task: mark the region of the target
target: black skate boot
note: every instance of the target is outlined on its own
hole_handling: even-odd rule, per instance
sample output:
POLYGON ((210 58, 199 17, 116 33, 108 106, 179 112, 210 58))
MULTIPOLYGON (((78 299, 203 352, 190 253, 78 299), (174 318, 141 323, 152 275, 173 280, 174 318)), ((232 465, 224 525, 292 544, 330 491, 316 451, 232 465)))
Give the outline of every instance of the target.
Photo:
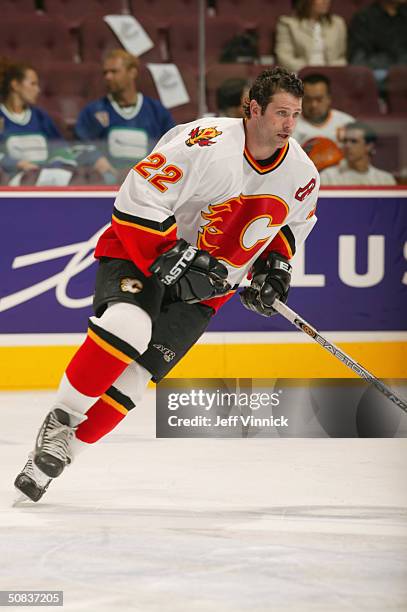
POLYGON ((61 474, 66 466, 71 463, 72 457, 70 443, 74 436, 76 428, 70 425, 70 417, 67 411, 60 408, 54 408, 47 416, 37 436, 36 445, 34 455, 34 464, 45 474, 51 478, 56 478, 61 474))
POLYGON ((33 464, 33 454, 30 452, 27 462, 22 470, 15 479, 14 485, 18 491, 28 498, 35 502, 39 501, 46 491, 52 479, 48 477, 33 464))

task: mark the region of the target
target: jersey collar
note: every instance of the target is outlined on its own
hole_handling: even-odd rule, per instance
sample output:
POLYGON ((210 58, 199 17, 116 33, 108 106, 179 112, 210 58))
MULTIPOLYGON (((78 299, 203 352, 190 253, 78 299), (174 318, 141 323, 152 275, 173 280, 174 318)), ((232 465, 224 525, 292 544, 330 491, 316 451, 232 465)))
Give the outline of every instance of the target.
POLYGON ((119 105, 113 98, 110 94, 107 96, 110 103, 113 108, 117 114, 123 118, 123 119, 128 120, 132 119, 138 115, 141 109, 143 102, 144 97, 139 91, 137 94, 137 99, 136 104, 128 107, 120 107, 119 105))
POLYGON ((244 151, 244 156, 249 165, 259 174, 264 174, 272 171, 278 168, 284 160, 288 152, 289 148, 289 141, 285 146, 275 152, 271 157, 266 160, 259 161, 254 159, 246 145, 244 151))
POLYGON ((16 124, 24 126, 28 124, 31 120, 32 114, 31 108, 27 107, 22 113, 15 113, 8 110, 4 104, 0 104, 0 109, 7 118, 12 122, 16 124))

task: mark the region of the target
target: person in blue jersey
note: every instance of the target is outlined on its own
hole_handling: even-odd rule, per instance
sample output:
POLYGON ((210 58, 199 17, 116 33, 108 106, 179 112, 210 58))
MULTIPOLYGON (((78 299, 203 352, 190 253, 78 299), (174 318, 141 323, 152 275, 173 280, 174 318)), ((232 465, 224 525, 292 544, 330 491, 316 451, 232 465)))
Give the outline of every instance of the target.
POLYGON ((86 105, 81 112, 75 127, 76 136, 82 141, 89 143, 96 143, 98 150, 98 157, 94 168, 103 175, 106 184, 120 182, 128 168, 147 155, 162 136, 175 125, 170 112, 157 100, 144 95, 137 90, 136 82, 139 66, 138 58, 122 49, 114 49, 106 55, 103 64, 103 71, 107 95, 86 105))
POLYGON ((35 105, 40 93, 39 79, 35 70, 28 64, 12 62, 6 58, 0 58, 0 164, 1 168, 12 184, 19 184, 22 177, 30 172, 37 176, 41 168, 48 167, 70 168, 75 167, 76 163, 60 132, 49 115, 43 110, 35 105))

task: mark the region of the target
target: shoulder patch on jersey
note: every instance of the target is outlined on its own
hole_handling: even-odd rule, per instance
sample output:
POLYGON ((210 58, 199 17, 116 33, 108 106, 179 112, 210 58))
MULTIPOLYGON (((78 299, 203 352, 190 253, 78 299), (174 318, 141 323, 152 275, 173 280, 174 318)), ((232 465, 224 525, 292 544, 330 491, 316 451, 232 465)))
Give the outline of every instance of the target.
POLYGON ((109 115, 107 111, 99 111, 94 114, 96 120, 105 128, 109 126, 109 115))
POLYGON ((222 131, 218 131, 216 127, 212 127, 200 128, 200 126, 195 127, 197 128, 193 128, 189 134, 189 138, 185 142, 186 145, 190 147, 196 144, 200 147, 209 146, 216 143, 212 139, 222 134, 222 131))
POLYGON ((299 187, 297 191, 296 190, 295 199, 296 199, 301 202, 312 192, 315 187, 316 183, 316 182, 315 178, 313 178, 303 187, 299 187))

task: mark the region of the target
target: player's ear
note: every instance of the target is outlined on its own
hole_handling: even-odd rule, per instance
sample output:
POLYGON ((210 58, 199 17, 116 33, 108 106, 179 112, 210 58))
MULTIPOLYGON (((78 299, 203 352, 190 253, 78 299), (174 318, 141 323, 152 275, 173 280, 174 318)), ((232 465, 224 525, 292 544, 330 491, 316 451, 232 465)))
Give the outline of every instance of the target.
POLYGON ((250 116, 253 117, 257 117, 261 116, 261 107, 256 100, 252 99, 250 102, 250 116))

